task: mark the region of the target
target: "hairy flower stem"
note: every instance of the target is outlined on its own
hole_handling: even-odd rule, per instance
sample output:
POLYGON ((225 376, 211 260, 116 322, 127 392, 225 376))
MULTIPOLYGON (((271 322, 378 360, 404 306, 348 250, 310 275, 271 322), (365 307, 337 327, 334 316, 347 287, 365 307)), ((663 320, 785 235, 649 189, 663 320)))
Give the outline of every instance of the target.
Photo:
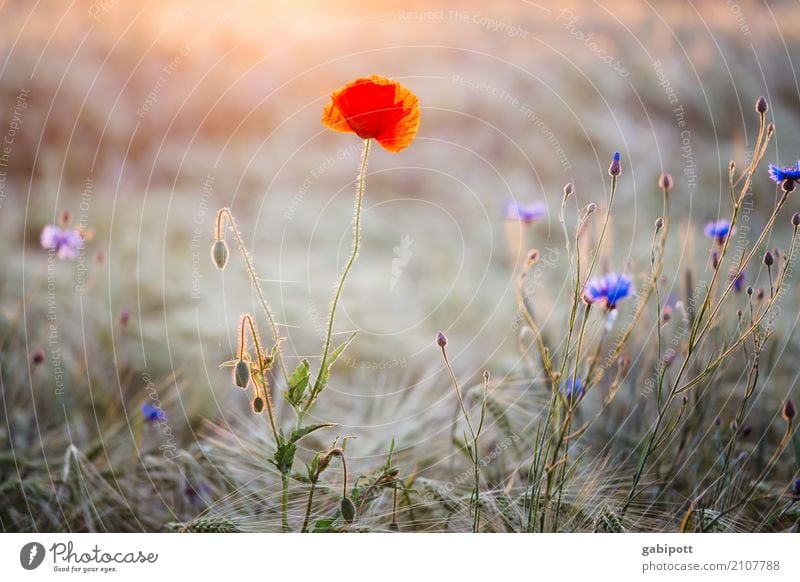
POLYGON ((301 419, 308 411, 323 387, 322 379, 325 375, 331 345, 335 315, 336 311, 346 279, 359 253, 361 234, 361 215, 365 186, 367 164, 371 140, 366 138, 364 141, 357 181, 354 215, 354 233, 352 251, 348 261, 340 277, 332 303, 329 317, 325 342, 318 375, 305 407, 301 410, 299 415, 301 419))
POLYGON ((242 318, 240 339, 239 354, 238 356, 240 360, 244 359, 246 351, 246 331, 249 329, 253 340, 257 358, 259 363, 259 369, 261 377, 258 381, 253 378, 253 383, 261 382, 265 402, 265 406, 267 410, 269 422, 276 445, 277 446, 282 442, 278 432, 274 416, 273 405, 270 389, 267 380, 267 370, 265 366, 266 359, 262 350, 253 318, 250 314, 245 314, 242 318))
POLYGON ((250 254, 247 250, 233 215, 229 208, 224 207, 217 212, 216 223, 215 236, 218 241, 224 239, 225 225, 225 219, 227 218, 231 231, 232 231, 241 255, 245 263, 247 272, 250 279, 252 289, 254 289, 261 305, 268 319, 273 335, 273 340, 277 348, 277 358, 287 385, 289 376, 284 361, 282 352, 280 345, 282 339, 279 335, 277 325, 270 307, 264 295, 259 282, 259 278, 253 266, 250 254))

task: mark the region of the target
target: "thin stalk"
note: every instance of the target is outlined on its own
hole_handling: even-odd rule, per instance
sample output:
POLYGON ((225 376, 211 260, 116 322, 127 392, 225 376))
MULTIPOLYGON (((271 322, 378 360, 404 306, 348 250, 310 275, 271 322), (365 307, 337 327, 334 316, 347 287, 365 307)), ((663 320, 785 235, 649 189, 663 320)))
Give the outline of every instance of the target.
POLYGON ((357 179, 357 185, 354 214, 354 234, 352 252, 340 277, 331 307, 322 357, 320 365, 320 370, 306 405, 300 412, 301 417, 307 412, 322 388, 321 380, 324 376, 328 360, 333 332, 333 328, 336 311, 346 279, 359 253, 361 234, 361 215, 365 186, 365 181, 367 164, 371 141, 370 139, 365 139, 357 179))

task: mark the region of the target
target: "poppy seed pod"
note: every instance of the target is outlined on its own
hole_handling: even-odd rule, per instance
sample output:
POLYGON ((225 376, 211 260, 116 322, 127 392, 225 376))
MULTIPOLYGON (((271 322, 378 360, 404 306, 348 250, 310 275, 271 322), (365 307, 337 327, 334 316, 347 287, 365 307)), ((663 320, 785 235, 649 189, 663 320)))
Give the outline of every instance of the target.
POLYGON ((220 239, 215 241, 212 246, 211 253, 212 260, 217 269, 223 270, 227 262, 229 254, 227 243, 222 239, 220 239))
POLYGON ((760 96, 757 100, 755 106, 756 111, 760 114, 766 113, 768 109, 768 104, 764 96, 760 96))
POLYGON ((243 360, 239 360, 236 365, 234 369, 234 381, 235 385, 241 388, 247 388, 250 378, 250 371, 249 366, 247 362, 243 360))

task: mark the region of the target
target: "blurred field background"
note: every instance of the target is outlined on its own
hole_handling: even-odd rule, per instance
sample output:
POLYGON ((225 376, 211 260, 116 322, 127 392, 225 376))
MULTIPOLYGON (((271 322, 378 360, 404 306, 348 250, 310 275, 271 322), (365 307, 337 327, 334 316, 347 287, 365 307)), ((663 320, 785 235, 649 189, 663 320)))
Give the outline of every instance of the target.
MULTIPOLYGON (((228 204, 236 216, 268 296, 286 330, 290 364, 318 353, 333 285, 350 249, 350 222, 359 139, 323 129, 319 116, 331 90, 358 76, 376 73, 399 79, 418 95, 422 109, 421 131, 413 145, 397 156, 375 149, 369 163, 362 253, 348 283, 336 331, 360 330, 315 413, 342 424, 336 433, 358 436, 349 446, 356 465, 380 464, 393 436, 407 469, 434 471, 454 454, 448 440, 455 403, 433 341, 439 328, 448 334, 454 366, 468 385, 487 367, 498 377, 516 377, 522 367, 514 325, 513 267, 526 249, 537 247, 553 264, 543 270, 534 308, 557 326, 568 303, 566 263, 557 217, 564 183, 576 184, 571 210, 608 197, 607 168, 613 151, 620 150, 624 164, 606 267, 637 275, 647 270, 652 226, 661 208, 655 179, 663 169, 676 177, 667 274, 677 295, 686 267, 708 268, 702 225, 728 213, 726 179, 729 159, 744 165, 757 129, 752 103, 763 93, 778 128, 769 159, 791 164, 800 150, 800 92, 795 65, 800 55, 800 15, 794 2, 418 2, 24 1, 8 0, 0 8, 0 135, 15 128, 15 105, 24 93, 0 195, 4 413, 0 443, 6 456, 61 464, 70 440, 85 452, 101 434, 111 472, 135 449, 138 460, 163 448, 165 437, 141 426, 138 407, 156 390, 179 446, 201 450, 181 472, 201 471, 203 420, 241 428, 221 439, 255 439, 246 399, 219 364, 233 357, 239 314, 258 311, 239 256, 220 274, 209 261, 215 211, 228 204), (38 247, 39 232, 67 209, 93 232, 83 262, 57 264, 55 297, 48 296, 47 253, 38 247), (546 202, 550 217, 526 229, 508 228, 502 208, 510 200, 546 202), (58 347, 66 386, 56 394, 52 346, 58 347), (48 355, 42 367, 31 367, 27 354, 40 345, 48 355), (524 243, 510 251, 508 241, 521 236, 524 243), (132 316, 126 326, 119 319, 126 308, 132 316), (56 319, 47 319, 54 298, 56 319)), ((795 386, 798 344, 790 340, 796 325, 795 288, 784 308, 782 339, 766 397, 773 409, 795 386)), ((173 518, 188 519, 198 507, 164 495, 173 518)), ((762 172, 753 185, 754 195, 774 199, 775 187, 762 172)), ((231 468, 204 477, 208 490, 220 495, 231 468)), ((769 209, 755 207, 750 226, 762 227, 769 209)), ((243 451, 257 460, 258 448, 239 441, 243 451)), ((155 516, 140 527, 159 528, 165 520, 155 516)), ((151 468, 141 480, 158 484, 151 468)), ((798 206, 791 201, 782 225, 798 206)))

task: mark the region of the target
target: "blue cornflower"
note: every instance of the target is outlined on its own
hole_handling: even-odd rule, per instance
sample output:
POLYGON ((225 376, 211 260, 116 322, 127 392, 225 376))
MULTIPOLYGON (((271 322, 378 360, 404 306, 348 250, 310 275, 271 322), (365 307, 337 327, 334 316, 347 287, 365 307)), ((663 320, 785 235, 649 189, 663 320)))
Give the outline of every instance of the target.
POLYGON ((591 304, 602 300, 605 301, 606 309, 611 310, 615 309, 618 302, 631 294, 632 288, 632 280, 627 276, 620 273, 609 273, 602 276, 595 277, 589 280, 584 289, 584 300, 591 304))
POLYGON ((620 152, 615 152, 610 166, 608 171, 611 176, 619 176, 621 173, 620 152))
POLYGON ((59 259, 74 259, 77 255, 78 251, 83 247, 84 242, 78 230, 63 229, 55 225, 46 225, 42 231, 40 238, 41 246, 46 249, 55 251, 59 259))
POLYGON ((529 224, 546 216, 546 207, 541 203, 521 204, 512 200, 507 203, 506 208, 506 219, 520 221, 526 224, 529 224))
POLYGON ((149 402, 142 405, 141 410, 143 418, 146 422, 153 422, 157 420, 162 420, 166 418, 165 412, 160 408, 152 403, 149 402))
POLYGON ((563 385, 562 390, 568 402, 570 402, 583 396, 584 392, 584 381, 577 377, 573 383, 573 378, 569 377, 563 385))
POLYGON ((729 281, 732 282, 734 291, 739 292, 742 290, 745 282, 745 272, 743 271, 737 273, 735 269, 732 269, 729 274, 729 281))
POLYGON ((715 239, 719 244, 723 244, 725 240, 731 232, 731 224, 729 220, 725 219, 709 222, 704 229, 705 235, 709 238, 715 239))
POLYGON ((771 179, 776 183, 781 185, 783 190, 790 193, 794 188, 796 182, 800 181, 800 161, 799 159, 794 167, 780 167, 774 164, 769 164, 769 174, 771 179))

